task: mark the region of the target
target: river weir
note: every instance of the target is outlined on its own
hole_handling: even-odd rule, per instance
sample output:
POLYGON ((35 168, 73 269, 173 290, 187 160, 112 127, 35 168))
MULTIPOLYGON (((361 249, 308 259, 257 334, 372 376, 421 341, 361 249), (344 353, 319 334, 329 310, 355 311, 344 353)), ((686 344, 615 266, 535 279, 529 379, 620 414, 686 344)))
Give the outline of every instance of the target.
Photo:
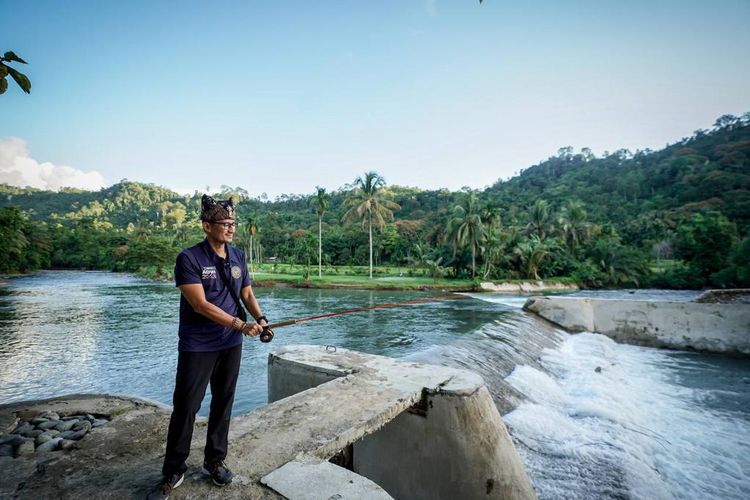
MULTIPOLYGON (((272 347, 246 341, 235 413, 240 415, 263 405, 267 397, 266 359, 270 350, 294 343, 330 345, 412 361, 470 370, 480 374, 515 444, 538 498, 748 498, 750 491, 750 369, 747 360, 707 354, 663 350, 619 344, 602 335, 590 333, 570 334, 520 309, 526 298, 477 293, 468 299, 353 315, 278 331, 272 347)), ((107 273, 53 272, 11 280, 0 291, 0 405, 76 392, 133 394, 169 404, 176 356, 176 292, 174 287, 107 273)), ((415 293, 320 290, 258 289, 257 296, 274 320, 415 298, 415 293)))

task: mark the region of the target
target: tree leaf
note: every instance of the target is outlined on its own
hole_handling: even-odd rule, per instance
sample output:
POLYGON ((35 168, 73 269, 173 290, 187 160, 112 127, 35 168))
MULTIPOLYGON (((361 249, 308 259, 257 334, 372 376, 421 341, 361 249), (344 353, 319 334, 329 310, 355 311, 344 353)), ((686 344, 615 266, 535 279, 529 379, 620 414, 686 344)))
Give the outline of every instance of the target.
POLYGON ((0 64, 0 78, 3 78, 7 76, 8 74, 8 70, 7 66, 1 63, 0 64))
POLYGON ((28 63, 18 56, 13 52, 11 51, 7 51, 3 56, 5 60, 18 62, 23 64, 27 64, 28 63))
POLYGON ((25 75, 10 67, 7 67, 8 71, 10 75, 15 81, 23 91, 29 94, 31 89, 31 83, 29 79, 25 75))
POLYGON ((4 93, 7 89, 8 88, 8 84, 7 80, 3 77, 4 78, 0 78, 0 95, 4 93))

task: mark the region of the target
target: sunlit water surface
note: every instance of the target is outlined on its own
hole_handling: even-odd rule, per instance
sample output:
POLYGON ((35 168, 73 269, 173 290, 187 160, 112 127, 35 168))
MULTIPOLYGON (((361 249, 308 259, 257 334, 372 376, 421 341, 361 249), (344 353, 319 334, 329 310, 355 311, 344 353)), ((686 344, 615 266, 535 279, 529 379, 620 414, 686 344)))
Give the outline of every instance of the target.
MULTIPOLYGON (((470 369, 482 374, 522 457, 540 498, 750 498, 750 364, 747 360, 619 345, 598 334, 569 335, 521 311, 525 298, 496 294, 468 294, 462 299, 354 314, 279 329, 272 345, 246 340, 234 414, 248 412, 266 401, 266 364, 268 352, 276 346, 297 343, 330 345, 379 354, 470 369)), ((85 392, 131 394, 170 404, 176 364, 178 292, 172 285, 142 280, 129 275, 97 272, 46 272, 33 276, 12 279, 0 286, 0 403, 85 392)), ((256 289, 263 311, 274 321, 428 296, 424 293, 292 289, 256 289)), ((585 292, 615 298, 691 300, 693 292, 585 292)), ((206 415, 210 393, 199 414, 206 415)))

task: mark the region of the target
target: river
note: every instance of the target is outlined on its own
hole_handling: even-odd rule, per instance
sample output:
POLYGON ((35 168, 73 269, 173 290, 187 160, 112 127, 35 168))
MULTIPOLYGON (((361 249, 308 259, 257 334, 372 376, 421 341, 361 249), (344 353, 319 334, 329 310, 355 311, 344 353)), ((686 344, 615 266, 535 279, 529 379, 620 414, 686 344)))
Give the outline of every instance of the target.
MULTIPOLYGON (((750 498, 750 362, 745 360, 616 344, 604 336, 589 333, 570 335, 520 310, 525 298, 472 293, 464 299, 358 313, 279 329, 272 345, 246 340, 234 411, 240 415, 266 402, 266 354, 276 346, 297 343, 332 345, 371 353, 471 369, 482 374, 510 431, 540 498, 750 498)), ((130 394, 170 404, 176 363, 178 291, 169 284, 149 282, 129 275, 100 272, 51 271, 12 279, 0 286, 0 403, 78 393, 130 394)), ((255 290, 264 312, 275 321, 426 296, 417 292, 265 288, 255 290)), ((690 300, 691 292, 664 295, 672 300, 690 300)), ((659 298, 661 292, 638 292, 640 297, 659 298)), ((206 415, 210 398, 208 394, 199 414, 206 415)))

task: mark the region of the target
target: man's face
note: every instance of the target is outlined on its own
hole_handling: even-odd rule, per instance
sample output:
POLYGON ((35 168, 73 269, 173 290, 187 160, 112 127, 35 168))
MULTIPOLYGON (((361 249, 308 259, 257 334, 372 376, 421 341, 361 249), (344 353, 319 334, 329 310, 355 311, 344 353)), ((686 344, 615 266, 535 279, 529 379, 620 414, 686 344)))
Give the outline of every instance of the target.
POLYGON ((225 219, 220 221, 204 222, 203 224, 204 230, 208 236, 221 243, 231 243, 236 229, 236 221, 232 219, 225 219))

